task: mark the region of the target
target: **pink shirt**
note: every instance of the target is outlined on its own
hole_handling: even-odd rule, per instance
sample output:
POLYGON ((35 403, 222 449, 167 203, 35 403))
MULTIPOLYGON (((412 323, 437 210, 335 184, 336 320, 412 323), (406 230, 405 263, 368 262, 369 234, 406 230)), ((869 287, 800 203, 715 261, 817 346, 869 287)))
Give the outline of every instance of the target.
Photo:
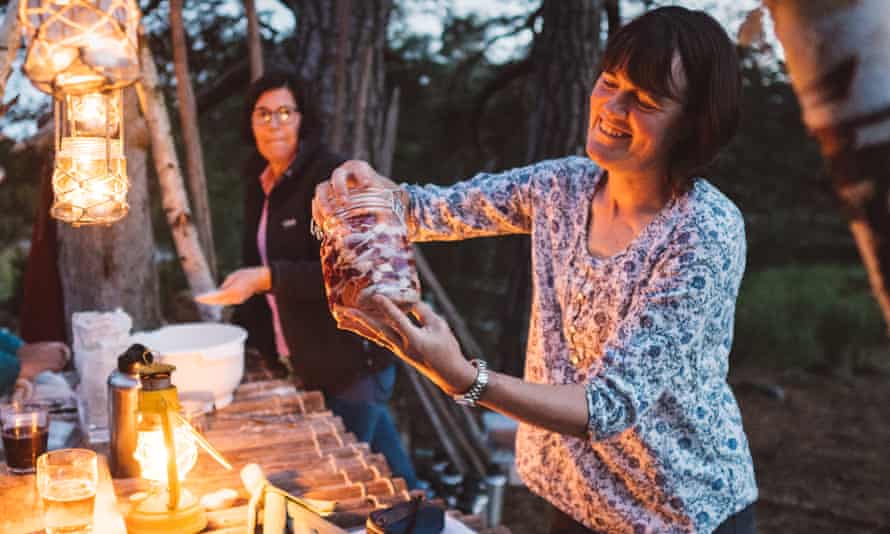
MULTIPOLYGON (((269 199, 269 195, 274 187, 274 184, 271 179, 271 167, 267 166, 259 179, 265 193, 265 198, 257 232, 257 246, 262 263, 265 267, 269 265, 267 254, 267 230, 269 199)), ((276 349, 280 357, 289 356, 290 352, 286 343, 281 325, 275 297, 273 292, 270 291, 265 295, 272 314, 274 332, 275 336, 276 349)))

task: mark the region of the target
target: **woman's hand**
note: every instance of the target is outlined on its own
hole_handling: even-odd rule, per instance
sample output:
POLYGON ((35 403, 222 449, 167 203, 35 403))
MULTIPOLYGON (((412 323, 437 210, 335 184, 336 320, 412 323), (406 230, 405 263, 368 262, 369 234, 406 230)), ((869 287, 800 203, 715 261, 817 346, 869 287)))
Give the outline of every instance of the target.
POLYGON ((221 286, 217 290, 196 296, 195 300, 203 304, 218 305, 239 305, 255 294, 271 290, 271 273, 268 267, 263 266, 258 267, 243 268, 235 271, 228 275, 221 286))
POLYGON ((38 374, 44 371, 61 371, 70 359, 71 352, 67 345, 61 342, 38 342, 23 344, 16 353, 21 363, 19 378, 31 380, 38 374))
POLYGON ((361 190, 370 188, 387 189, 399 189, 398 185, 390 179, 376 172, 367 162, 358 160, 351 160, 344 163, 334 170, 329 180, 320 183, 316 188, 312 206, 313 216, 317 222, 323 221, 335 210, 338 205, 342 205, 348 198, 350 190, 361 190))
POLYGON ((420 325, 416 327, 407 315, 386 297, 378 295, 371 299, 380 312, 380 316, 373 316, 367 312, 355 309, 341 310, 340 327, 363 336, 388 349, 420 371, 447 393, 452 395, 466 392, 475 380, 477 369, 464 358, 457 341, 445 320, 433 312, 430 306, 423 302, 417 303, 413 313, 420 325))

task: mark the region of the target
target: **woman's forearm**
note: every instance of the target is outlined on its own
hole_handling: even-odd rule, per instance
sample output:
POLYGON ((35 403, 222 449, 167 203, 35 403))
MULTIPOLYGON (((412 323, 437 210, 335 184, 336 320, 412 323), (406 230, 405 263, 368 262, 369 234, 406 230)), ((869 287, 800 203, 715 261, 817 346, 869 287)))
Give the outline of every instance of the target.
POLYGON ((588 419, 587 405, 584 385, 573 384, 569 385, 556 385, 531 383, 502 373, 490 372, 488 387, 478 402, 488 408, 525 423, 559 433, 579 437, 585 437, 588 419))

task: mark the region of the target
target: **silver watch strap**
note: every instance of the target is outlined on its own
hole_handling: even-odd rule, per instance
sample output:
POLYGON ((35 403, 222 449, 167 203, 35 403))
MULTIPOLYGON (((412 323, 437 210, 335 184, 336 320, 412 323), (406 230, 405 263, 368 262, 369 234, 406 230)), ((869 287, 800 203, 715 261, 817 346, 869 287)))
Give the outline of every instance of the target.
POLYGON ((469 362, 477 368, 477 374, 474 381, 465 393, 456 395, 453 397, 456 403, 472 407, 475 406, 488 387, 489 375, 486 362, 480 359, 474 359, 469 362))

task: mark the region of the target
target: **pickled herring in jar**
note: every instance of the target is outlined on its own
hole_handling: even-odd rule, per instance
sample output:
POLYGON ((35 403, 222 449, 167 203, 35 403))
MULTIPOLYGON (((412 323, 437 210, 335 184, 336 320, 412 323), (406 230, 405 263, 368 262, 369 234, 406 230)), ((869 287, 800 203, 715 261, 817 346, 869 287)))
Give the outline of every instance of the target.
POLYGON ((406 312, 420 300, 420 287, 416 269, 412 246, 408 239, 401 202, 394 190, 366 189, 359 192, 354 192, 323 221, 313 220, 313 232, 321 241, 321 260, 328 304, 333 316, 340 321, 340 308, 372 308, 368 302, 373 295, 384 295, 406 312))

